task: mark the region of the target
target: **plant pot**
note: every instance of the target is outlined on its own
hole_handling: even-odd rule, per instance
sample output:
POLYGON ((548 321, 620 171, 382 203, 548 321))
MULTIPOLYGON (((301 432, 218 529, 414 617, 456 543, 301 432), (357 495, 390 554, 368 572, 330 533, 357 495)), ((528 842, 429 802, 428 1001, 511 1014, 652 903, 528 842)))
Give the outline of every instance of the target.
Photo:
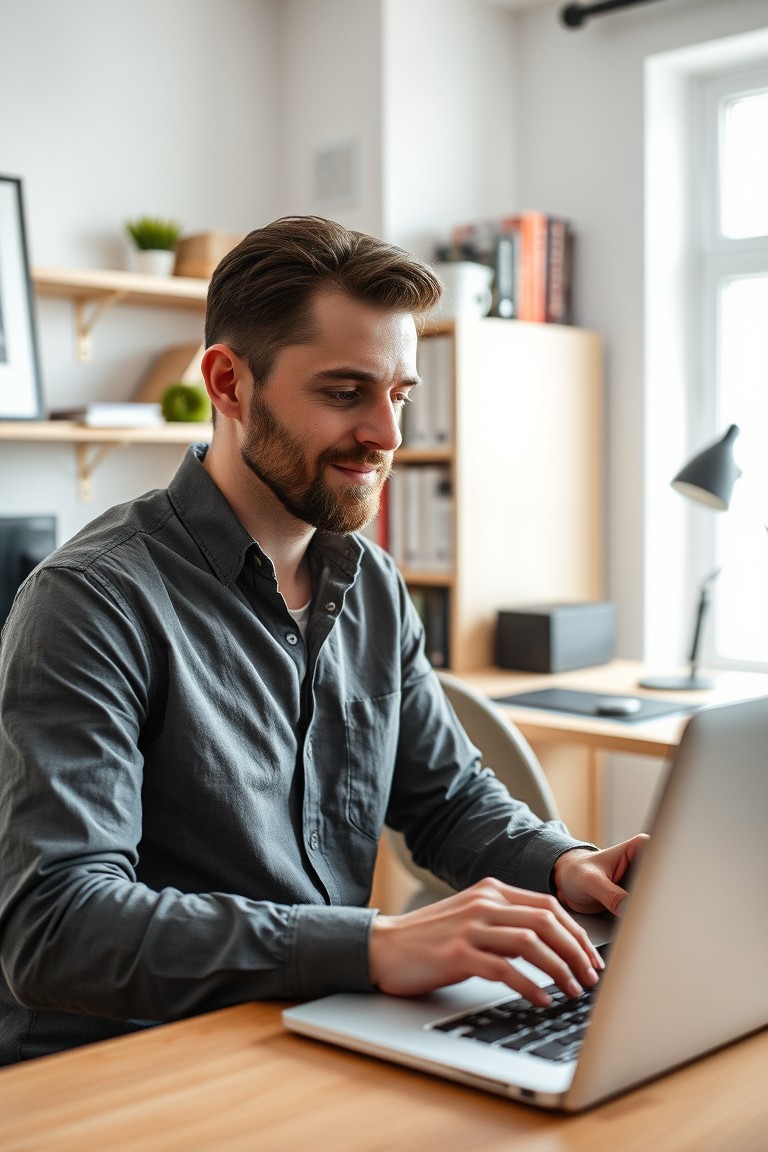
POLYGON ((150 275, 158 275, 169 276, 173 274, 175 259, 175 250, 132 250, 132 265, 135 272, 150 275))

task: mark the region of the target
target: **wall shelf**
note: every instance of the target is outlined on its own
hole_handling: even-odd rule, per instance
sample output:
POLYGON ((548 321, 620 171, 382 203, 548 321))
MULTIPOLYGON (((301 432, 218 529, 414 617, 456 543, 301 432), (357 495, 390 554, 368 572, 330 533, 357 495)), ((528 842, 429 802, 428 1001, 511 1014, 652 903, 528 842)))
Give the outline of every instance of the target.
POLYGON ((0 421, 0 442, 72 443, 75 448, 79 500, 87 503, 92 497, 92 478, 95 470, 109 452, 119 447, 126 447, 132 444, 169 445, 186 445, 200 441, 211 441, 212 425, 206 422, 196 423, 171 423, 149 428, 96 428, 70 421, 0 421))
POLYGON ((65 269, 39 268, 32 269, 32 279, 38 296, 72 299, 75 314, 76 356, 82 362, 91 360, 93 331, 97 322, 106 311, 119 304, 142 306, 180 308, 202 312, 205 307, 208 285, 208 280, 170 276, 148 276, 120 270, 65 269))

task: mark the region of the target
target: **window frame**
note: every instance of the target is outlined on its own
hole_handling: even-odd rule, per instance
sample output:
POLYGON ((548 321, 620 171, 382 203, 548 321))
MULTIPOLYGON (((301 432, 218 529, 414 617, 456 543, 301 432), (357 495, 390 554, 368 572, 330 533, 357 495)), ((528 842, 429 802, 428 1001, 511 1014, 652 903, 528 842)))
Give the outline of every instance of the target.
MULTIPOLYGON (((692 205, 694 260, 698 287, 691 302, 689 346, 691 350, 687 411, 689 443, 702 446, 717 439, 733 419, 723 407, 720 385, 721 345, 720 305, 722 288, 731 281, 754 275, 768 276, 768 233, 751 237, 729 237, 721 230, 721 167, 726 109, 729 101, 768 92, 768 58, 762 67, 733 67, 700 77, 692 92, 692 205)), ((691 588, 698 587, 704 573, 710 573, 717 565, 717 536, 720 516, 706 509, 694 509, 688 516, 689 529, 685 576, 691 588)), ((713 668, 768 670, 768 659, 759 662, 727 656, 715 649, 718 602, 716 593, 712 598, 711 619, 702 637, 701 661, 713 668)))

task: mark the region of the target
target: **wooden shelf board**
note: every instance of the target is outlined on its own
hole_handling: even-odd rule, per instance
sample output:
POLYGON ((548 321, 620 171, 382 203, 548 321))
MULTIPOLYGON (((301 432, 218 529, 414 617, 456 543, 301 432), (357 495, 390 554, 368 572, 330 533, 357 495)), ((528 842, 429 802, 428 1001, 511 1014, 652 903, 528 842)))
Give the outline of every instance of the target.
POLYGON ((412 448, 404 446, 397 450, 395 457, 395 466, 406 464, 424 464, 441 463, 450 464, 453 459, 453 451, 451 447, 424 448, 412 448))
POLYGON ((32 280, 39 295, 93 301, 118 295, 122 302, 137 305, 143 304, 196 309, 203 309, 206 299, 209 281, 187 277, 163 276, 148 276, 120 270, 39 268, 32 269, 32 280))
POLYGON ((402 573, 405 582, 410 586, 439 587, 450 587, 454 581, 454 576, 452 572, 438 571, 431 571, 427 569, 413 569, 403 568, 402 573))
POLYGON ((159 444, 187 444, 199 441, 210 441, 212 434, 212 426, 209 422, 191 423, 169 423, 154 427, 143 427, 97 428, 70 421, 0 421, 0 441, 50 442, 69 443, 136 443, 159 444))

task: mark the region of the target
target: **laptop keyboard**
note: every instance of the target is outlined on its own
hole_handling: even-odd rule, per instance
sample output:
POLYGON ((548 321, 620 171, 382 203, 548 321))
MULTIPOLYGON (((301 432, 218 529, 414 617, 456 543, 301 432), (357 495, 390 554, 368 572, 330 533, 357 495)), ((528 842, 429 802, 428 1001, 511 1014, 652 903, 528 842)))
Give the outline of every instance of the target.
POLYGON ((594 998, 594 989, 589 989, 576 999, 567 996, 554 984, 545 989, 552 997, 552 1003, 545 1008, 535 1006, 525 999, 519 997, 432 1024, 431 1028, 466 1039, 538 1056, 545 1059, 560 1062, 570 1061, 576 1057, 582 1045, 594 998))

